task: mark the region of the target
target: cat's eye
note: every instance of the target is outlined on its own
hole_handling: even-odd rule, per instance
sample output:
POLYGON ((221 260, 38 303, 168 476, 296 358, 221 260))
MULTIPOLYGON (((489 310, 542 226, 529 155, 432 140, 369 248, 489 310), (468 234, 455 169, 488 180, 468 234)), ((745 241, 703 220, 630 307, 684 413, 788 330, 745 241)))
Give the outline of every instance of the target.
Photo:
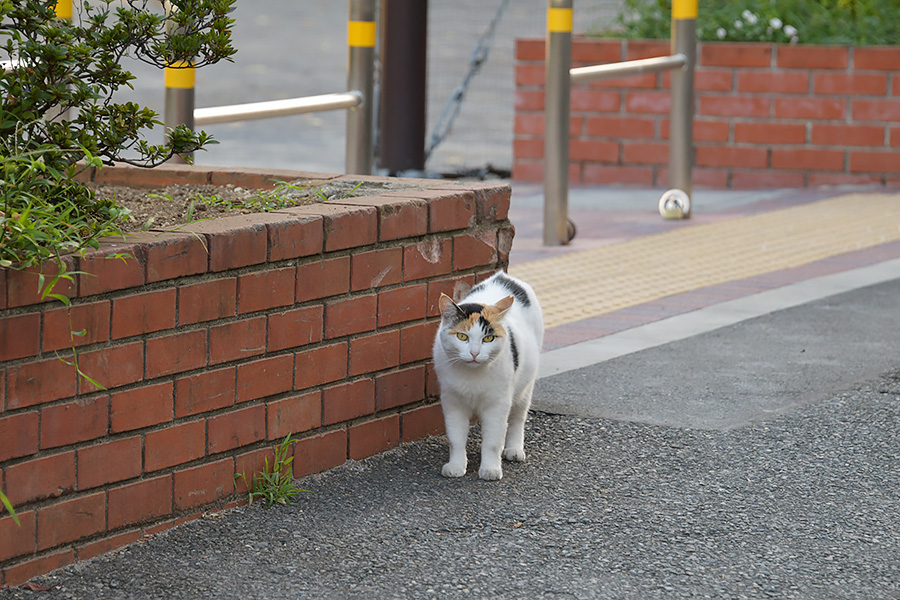
POLYGON ((457 338, 462 341, 467 341, 468 339, 468 335, 464 333, 459 332, 455 334, 457 338))
POLYGON ((494 341, 495 337, 494 335, 488 335, 484 337, 482 341, 485 343, 489 343, 493 341, 494 341))

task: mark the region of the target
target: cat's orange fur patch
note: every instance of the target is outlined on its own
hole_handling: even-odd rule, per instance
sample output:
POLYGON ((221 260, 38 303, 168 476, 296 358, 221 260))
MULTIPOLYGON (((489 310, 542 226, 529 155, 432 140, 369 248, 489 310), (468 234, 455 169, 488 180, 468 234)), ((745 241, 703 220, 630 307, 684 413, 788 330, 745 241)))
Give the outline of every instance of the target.
MULTIPOLYGON (((496 337, 502 337, 506 336, 507 332, 500 322, 502 316, 512 305, 515 299, 511 296, 507 296, 499 301, 494 305, 486 305, 481 312, 468 315, 467 319, 459 323, 450 330, 454 333, 464 333, 474 327, 482 317, 487 321, 493 330, 496 337)), ((442 294, 442 309, 444 304, 442 294)))
MULTIPOLYGON (((489 324, 497 337, 503 337, 507 334, 506 330, 499 321, 503 315, 512 305, 514 301, 513 296, 506 296, 495 304, 485 306, 480 312, 471 314, 467 316, 466 320, 456 324, 450 331, 453 333, 465 333, 476 325, 480 318, 484 318, 489 324)), ((455 301, 445 294, 442 293, 439 299, 439 306, 442 313, 446 313, 450 308, 451 305, 458 307, 455 301)))

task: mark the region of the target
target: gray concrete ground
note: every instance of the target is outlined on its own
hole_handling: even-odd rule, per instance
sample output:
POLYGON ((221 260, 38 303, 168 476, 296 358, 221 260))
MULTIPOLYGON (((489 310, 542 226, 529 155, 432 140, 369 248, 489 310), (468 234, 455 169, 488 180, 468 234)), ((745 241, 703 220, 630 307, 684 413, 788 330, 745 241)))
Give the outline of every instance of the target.
MULTIPOLYGON (((527 462, 506 466, 504 480, 486 484, 471 473, 459 480, 445 480, 438 474, 447 452, 445 438, 430 439, 299 481, 309 492, 290 505, 267 510, 258 504, 201 519, 107 555, 60 570, 40 579, 52 587, 45 598, 709 598, 900 598, 900 365, 898 340, 900 272, 877 285, 848 284, 849 291, 780 310, 775 306, 753 318, 541 379, 527 433, 527 462)), ((17 589, 0 591, 1 599, 36 597, 34 593, 17 589)), ((469 453, 477 453, 475 435, 469 453)))

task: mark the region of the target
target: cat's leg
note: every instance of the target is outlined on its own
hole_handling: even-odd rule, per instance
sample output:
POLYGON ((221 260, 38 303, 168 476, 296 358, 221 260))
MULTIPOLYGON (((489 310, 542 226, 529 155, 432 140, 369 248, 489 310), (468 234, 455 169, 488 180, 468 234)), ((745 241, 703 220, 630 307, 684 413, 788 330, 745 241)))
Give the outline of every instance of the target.
POLYGON ((471 415, 471 411, 449 400, 441 399, 445 422, 445 426, 450 448, 450 460, 442 467, 442 475, 446 477, 462 477, 466 471, 467 463, 466 446, 471 415))
POLYGON ((510 411, 506 436, 506 442, 503 457, 507 460, 517 462, 521 462, 525 460, 526 456, 524 449, 524 430, 533 391, 534 381, 532 381, 515 401, 510 411))
POLYGON ((487 480, 498 480, 502 478, 501 454, 506 434, 509 411, 509 403, 503 403, 490 407, 481 414, 482 432, 481 461, 479 472, 479 478, 487 480))

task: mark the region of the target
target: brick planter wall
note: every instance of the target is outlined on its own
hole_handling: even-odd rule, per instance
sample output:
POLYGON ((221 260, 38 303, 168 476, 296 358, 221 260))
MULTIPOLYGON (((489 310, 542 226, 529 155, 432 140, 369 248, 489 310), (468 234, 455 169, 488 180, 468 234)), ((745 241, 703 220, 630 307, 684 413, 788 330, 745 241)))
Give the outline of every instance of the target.
MULTIPOLYGON (((192 225, 179 232, 147 232, 122 240, 106 240, 100 251, 69 260, 71 269, 86 272, 60 288, 72 298, 71 310, 57 302, 38 303, 36 272, 0 271, 0 484, 17 508, 22 527, 7 516, 0 518, 0 585, 11 586, 72 561, 91 557, 237 500, 234 473, 258 471, 273 445, 290 433, 299 439, 293 450, 295 476, 317 472, 444 430, 429 355, 438 320, 437 298, 461 282, 472 284, 507 263, 513 232, 508 220, 509 186, 422 181, 415 188, 262 214, 224 218, 192 225), (108 389, 99 391, 56 357, 71 358, 69 319, 73 330, 87 330, 75 340, 82 370, 108 389), (125 261, 106 257, 119 251, 133 256, 125 261)), ((228 183, 260 188, 272 180, 310 177, 306 173, 218 172, 195 168, 143 171, 107 168, 97 173, 105 180, 153 185, 177 182, 228 183)))
MULTIPOLYGON (((700 43, 695 82, 696 109, 694 127, 696 150, 695 184, 719 188, 794 187, 839 184, 900 184, 900 47, 791 46, 760 43, 720 43, 700 43)), ((667 148, 670 74, 650 74, 573 87, 571 94, 570 181, 574 184, 634 184, 667 187, 667 148)), ((544 40, 518 40, 516 48, 516 107, 513 179, 540 182, 543 176, 544 40)), ((607 63, 669 54, 669 42, 578 38, 573 42, 573 66, 607 63)))

